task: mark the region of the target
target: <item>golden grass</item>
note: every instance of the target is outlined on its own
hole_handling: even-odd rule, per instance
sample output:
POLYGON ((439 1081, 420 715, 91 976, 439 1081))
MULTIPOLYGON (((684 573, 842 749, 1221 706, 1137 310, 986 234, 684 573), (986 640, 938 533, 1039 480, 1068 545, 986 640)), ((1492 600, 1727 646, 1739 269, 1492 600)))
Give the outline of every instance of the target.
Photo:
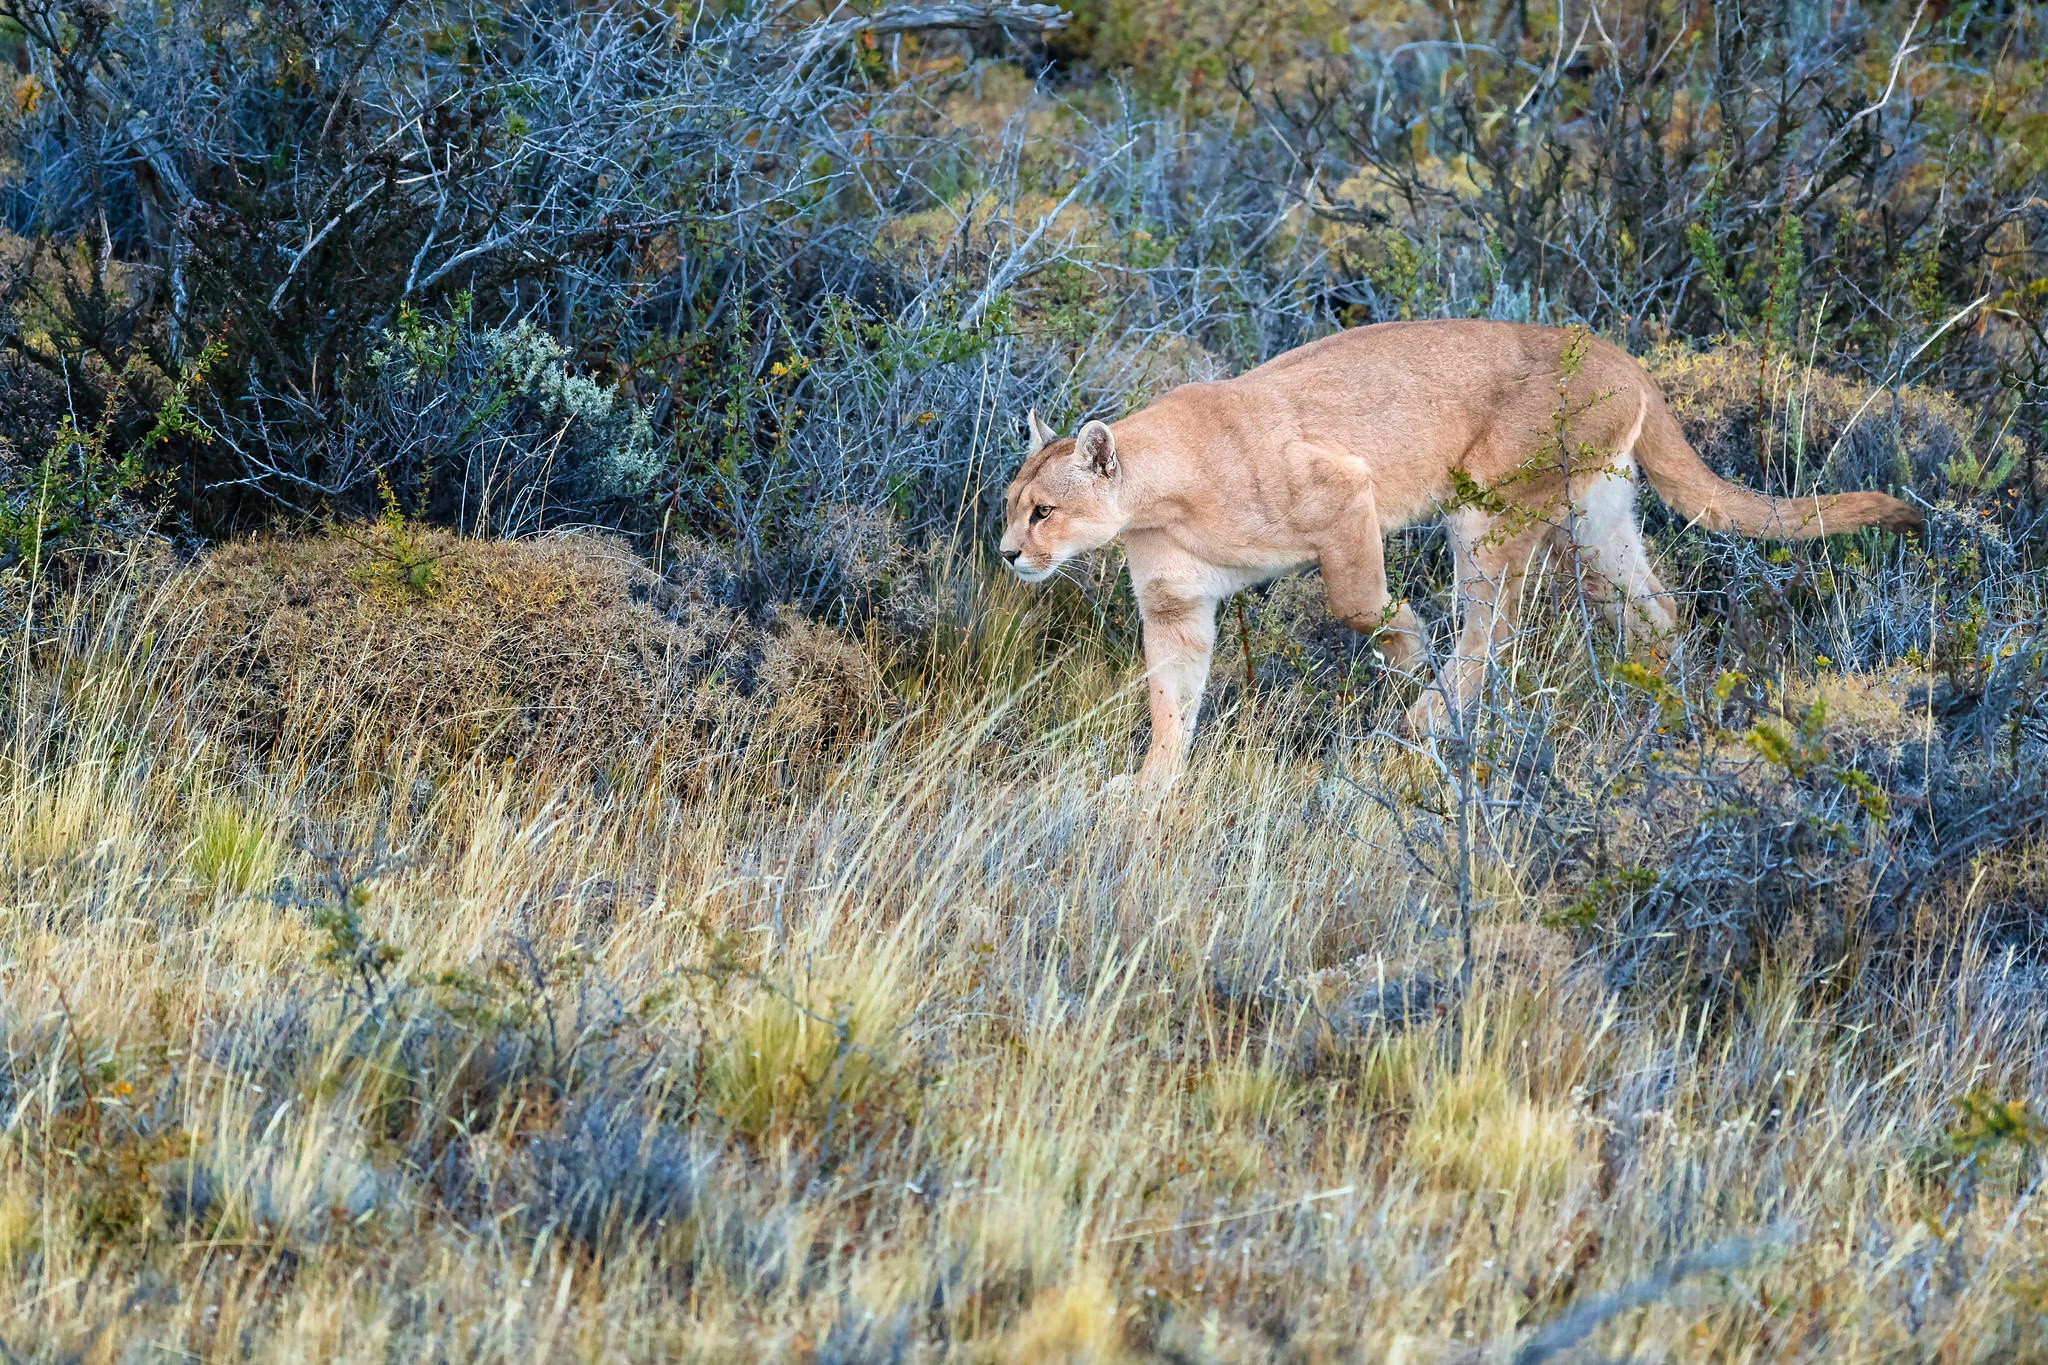
MULTIPOLYGON (((1947 1138, 1960 1093, 2038 1094, 2045 1003, 2029 966, 1991 951, 1950 900, 1929 902, 1950 940, 1869 984, 1820 991, 1795 942, 1778 946, 1735 999, 1624 991, 1543 917, 1553 893, 1524 877, 1481 926, 1468 1005, 1353 1034, 1317 1020, 1378 981, 1452 969, 1443 891, 1410 871, 1377 811, 1334 773, 1371 778, 1385 758, 1372 741, 1280 742, 1309 722, 1277 703, 1214 718, 1185 784, 1160 805, 1106 799, 1101 779, 1127 764, 1138 674, 1124 627, 1082 607, 966 577, 954 623, 871 663, 899 718, 802 759, 757 762, 759 710, 702 729, 692 780, 662 780, 624 753, 485 752, 440 728, 371 731, 309 713, 269 748, 226 743, 203 684, 165 661, 206 655, 187 578, 134 583, 26 660, 15 642, 0 803, 5 1139, 0 1141, 0 1338, 18 1358, 262 1360, 1503 1360, 1534 1328, 1691 1250, 1752 1238, 1758 1255, 1615 1317, 1591 1339, 1604 1357, 1725 1361, 2020 1358, 2048 1347, 2027 1289, 2048 1275, 2028 1162, 1965 1180, 1947 1138), (350 973, 367 944, 389 965, 350 973)), ((405 660, 341 653, 327 696, 365 696, 405 660)))

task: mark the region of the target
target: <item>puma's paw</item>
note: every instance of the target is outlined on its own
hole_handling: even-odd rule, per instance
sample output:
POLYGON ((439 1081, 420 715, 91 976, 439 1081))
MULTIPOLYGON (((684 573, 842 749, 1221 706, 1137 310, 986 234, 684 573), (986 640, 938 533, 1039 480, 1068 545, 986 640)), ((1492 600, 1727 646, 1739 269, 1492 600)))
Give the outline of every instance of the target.
POLYGON ((1413 740, 1426 740, 1434 734, 1447 732, 1452 726, 1452 715, 1440 688, 1431 686, 1406 710, 1400 728, 1402 735, 1413 740))
POLYGON ((1376 651, 1384 665, 1390 670, 1409 677, 1421 677, 1428 655, 1426 637, 1421 621, 1409 604, 1404 600, 1394 605, 1387 617, 1374 633, 1376 651))
POLYGON ((1628 665, 1640 668, 1657 678, 1674 678, 1683 675, 1685 663, 1680 642, 1667 636, 1630 641, 1624 657, 1628 665))
POLYGON ((1388 631, 1381 635, 1375 645, 1375 652, 1383 666, 1389 671, 1408 677, 1420 677, 1426 663, 1427 651, 1417 637, 1403 632, 1388 631))
POLYGON ((1180 774, 1179 766, 1168 768, 1155 765, 1144 765, 1134 773, 1118 774, 1106 780, 1104 794, 1128 797, 1141 796, 1155 798, 1162 796, 1175 784, 1180 774))
POLYGON ((1138 817, 1155 814, 1163 808, 1173 779, 1170 775, 1162 780, 1151 780, 1141 771, 1110 776, 1103 785, 1099 806, 1105 813, 1115 811, 1127 816, 1138 817))

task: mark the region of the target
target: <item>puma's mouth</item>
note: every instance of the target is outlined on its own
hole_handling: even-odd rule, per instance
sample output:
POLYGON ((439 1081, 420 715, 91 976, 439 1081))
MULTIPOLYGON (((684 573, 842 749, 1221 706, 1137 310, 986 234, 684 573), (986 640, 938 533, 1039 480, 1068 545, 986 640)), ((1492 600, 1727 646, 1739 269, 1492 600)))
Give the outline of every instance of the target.
POLYGON ((1024 582, 1034 584, 1042 582, 1053 576, 1056 566, 1052 565, 1040 566, 1028 563, 1021 559, 1010 562, 1008 567, 1024 582))

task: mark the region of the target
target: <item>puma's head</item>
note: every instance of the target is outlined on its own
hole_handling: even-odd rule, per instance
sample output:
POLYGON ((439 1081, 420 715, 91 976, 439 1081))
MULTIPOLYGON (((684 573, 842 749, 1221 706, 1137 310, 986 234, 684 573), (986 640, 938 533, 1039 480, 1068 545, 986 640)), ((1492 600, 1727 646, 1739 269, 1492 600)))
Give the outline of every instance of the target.
POLYGON ((1024 581, 1036 583, 1048 578, 1068 559, 1106 545, 1122 531, 1125 521, 1120 503, 1122 481, 1113 435, 1104 423, 1090 420, 1073 439, 1059 438, 1043 426, 1034 411, 1028 415, 1033 449, 1005 494, 1005 527, 1000 546, 1005 560, 1024 581))

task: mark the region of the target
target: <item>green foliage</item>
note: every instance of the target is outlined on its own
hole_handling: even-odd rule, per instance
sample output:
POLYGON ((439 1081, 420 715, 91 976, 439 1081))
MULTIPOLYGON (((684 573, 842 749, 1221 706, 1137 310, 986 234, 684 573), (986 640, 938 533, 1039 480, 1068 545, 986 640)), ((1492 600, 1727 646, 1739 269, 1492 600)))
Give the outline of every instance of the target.
MULTIPOLYGON (((1726 260, 1710 224, 1724 204, 1722 165, 1718 157, 1712 159, 1713 168, 1698 215, 1685 225, 1685 239, 1692 262, 1699 273, 1706 294, 1718 303, 1724 323, 1731 331, 1745 324, 1753 315, 1739 288, 1739 279, 1726 260)), ((1788 279, 1796 283, 1796 267, 1787 272, 1788 257, 1782 250, 1777 254, 1778 270, 1770 277, 1773 287, 1788 279)), ((1789 232, 1796 242, 1796 219, 1780 215, 1780 244, 1789 232)))
POLYGON ((1629 866, 1595 877, 1581 894, 1561 907, 1542 916, 1542 923, 1552 928, 1586 929, 1600 921, 1605 913, 1617 903, 1627 905, 1656 886, 1660 876, 1654 868, 1640 866, 1629 866))
POLYGON ((1614 675, 1618 681, 1643 694, 1656 703, 1664 727, 1675 727, 1684 723, 1687 716, 1686 700, 1662 674, 1641 663, 1626 659, 1615 666, 1614 675))
POLYGON ((1686 227, 1686 238, 1693 260, 1698 266, 1707 291, 1720 306, 1724 323, 1739 318, 1744 311, 1712 233, 1705 224, 1695 221, 1686 227))
POLYGON ((137 360, 118 376, 103 402, 101 419, 82 430, 68 413, 61 419, 55 437, 35 464, 9 476, 8 468, 0 464, 0 564, 23 563, 33 575, 49 555, 99 546, 130 519, 132 498, 149 482, 148 453, 174 438, 210 439, 190 413, 192 395, 222 352, 217 343, 206 348, 180 376, 155 411, 152 425, 117 451, 117 421, 137 360))
POLYGON ((1956 495, 1973 502, 1996 499, 2002 487, 2020 472, 2024 451, 2018 441, 2006 440, 1997 442, 1981 457, 1975 447, 1967 445, 1941 467, 1943 478, 1956 495))
POLYGON ((2031 1153, 2048 1143, 2048 1125, 2025 1100, 1999 1099, 1981 1084, 1954 1100, 1955 1116, 1946 1134, 1951 1150, 1963 1156, 1981 1155, 2003 1149, 2019 1148, 2031 1153))
POLYGON ((445 375, 456 354, 463 324, 468 320, 472 305, 471 295, 462 293, 455 296, 445 314, 427 314, 408 301, 399 304, 395 323, 382 337, 382 344, 369 354, 369 367, 374 371, 397 363, 415 372, 437 377, 445 375))
POLYGON ((323 937, 316 960, 355 989, 360 989, 368 1000, 375 1001, 384 986, 390 968, 399 960, 400 950, 364 925, 361 912, 369 905, 370 895, 367 886, 357 883, 349 886, 340 898, 315 910, 312 923, 323 937))
POLYGON ((1944 677, 1955 694, 1964 697, 1981 696, 1997 661, 1984 645, 1984 635, 1990 619, 1982 594, 1972 592, 1963 597, 1959 610, 1952 610, 1942 617, 1933 645, 1933 658, 1926 662, 1944 677))
POLYGON ((1043 273, 1043 285, 1050 298, 1043 325, 1047 333, 1070 347, 1082 345, 1095 335, 1105 322, 1105 300, 1092 272, 1077 262, 1059 262, 1043 273))
MULTIPOLYGON (((1797 727, 1789 732, 1766 721, 1757 721, 1741 737, 1756 754, 1794 780, 1825 779, 1853 798, 1873 824, 1881 828, 1890 815, 1889 794, 1864 771, 1830 762, 1827 754, 1826 709, 1824 701, 1817 697, 1800 717, 1797 727)), ((1829 822, 1823 828, 1831 836, 1854 842, 1854 835, 1844 826, 1829 822)))
POLYGON ((380 589, 402 601, 423 601, 433 596, 442 585, 441 562, 447 553, 428 550, 428 530, 417 518, 406 515, 390 482, 381 468, 373 472, 383 512, 367 532, 337 527, 337 533, 362 548, 368 557, 354 572, 357 579, 373 589, 380 589))
POLYGON ((1560 391, 1564 390, 1568 381, 1576 375, 1582 366, 1591 342, 1590 332, 1582 325, 1575 324, 1567 329, 1567 339, 1560 352, 1559 362, 1561 374, 1560 391))
POLYGON ((941 292, 936 308, 927 316, 914 320, 892 317, 844 295, 830 295, 824 301, 824 341, 829 350, 862 355, 872 361, 878 381, 976 357, 998 338, 1014 331, 1010 296, 1000 293, 974 316, 967 316, 969 302, 958 285, 941 292))
POLYGON ((1726 670, 1718 675, 1709 692, 1717 708, 1725 707, 1749 681, 1747 675, 1738 670, 1726 670))
MULTIPOLYGON (((605 1042, 615 1029, 592 1029, 585 1020, 565 1019, 565 1000, 593 967, 588 953, 575 947, 545 952, 523 937, 477 972, 443 971, 428 982, 428 992, 452 1022, 476 1035, 497 1040, 517 1040, 536 1069, 559 1091, 575 1083, 578 1058, 587 1044, 605 1042)), ((663 1000, 642 1001, 642 1015, 665 1007, 663 1000)))
POLYGON ((1766 353, 1774 346, 1789 349, 1796 344, 1800 311, 1800 290, 1805 260, 1801 219, 1791 212, 1789 204, 1780 216, 1779 233, 1775 245, 1775 263, 1763 319, 1766 353))
POLYGON ((1817 698, 1803 714, 1795 731, 1788 732, 1767 722, 1756 723, 1744 734, 1744 738, 1754 751, 1795 778, 1805 777, 1817 766, 1825 763, 1825 705, 1817 698))
POLYGON ((1366 259, 1366 272, 1375 289, 1392 307, 1392 315, 1404 320, 1430 316, 1441 302, 1441 291, 1428 272, 1422 250, 1406 234, 1388 230, 1376 234, 1372 241, 1376 249, 1366 259))
POLYGON ((381 830, 365 849, 337 842, 306 851, 321 865, 320 894, 309 898, 296 896, 287 882, 278 895, 278 903, 306 909, 319 938, 316 961, 341 981, 345 992, 373 1014, 381 1010, 390 985, 389 974, 402 951, 365 924, 361 915, 370 906, 372 882, 405 866, 404 860, 392 853, 381 830))
POLYGON ((1442 504, 1447 512, 1470 508, 1477 509, 1496 516, 1505 513, 1511 505, 1506 497, 1494 488, 1479 484, 1466 470, 1454 468, 1450 471, 1453 495, 1442 504))

